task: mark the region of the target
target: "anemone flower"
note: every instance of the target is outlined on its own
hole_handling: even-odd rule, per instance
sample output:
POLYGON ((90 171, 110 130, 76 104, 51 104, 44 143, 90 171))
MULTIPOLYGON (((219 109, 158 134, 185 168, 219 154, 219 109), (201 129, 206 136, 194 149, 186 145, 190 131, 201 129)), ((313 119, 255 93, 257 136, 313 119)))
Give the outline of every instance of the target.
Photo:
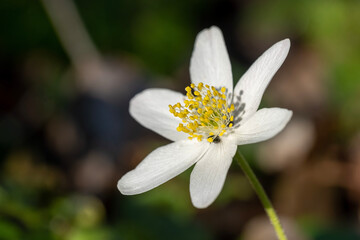
POLYGON ((238 146, 263 141, 273 137, 283 129, 292 116, 292 112, 286 109, 278 108, 266 108, 258 109, 262 96, 268 84, 287 56, 290 46, 289 39, 282 40, 263 53, 241 78, 234 88, 231 66, 222 34, 219 28, 213 26, 200 32, 197 36, 190 64, 191 85, 186 88, 186 95, 167 89, 148 89, 136 95, 130 102, 130 113, 132 117, 145 127, 174 142, 154 150, 133 170, 125 174, 118 182, 118 188, 122 194, 129 195, 138 194, 148 191, 173 178, 195 164, 190 176, 190 194, 193 205, 198 208, 206 208, 217 198, 224 184, 227 173, 238 146))

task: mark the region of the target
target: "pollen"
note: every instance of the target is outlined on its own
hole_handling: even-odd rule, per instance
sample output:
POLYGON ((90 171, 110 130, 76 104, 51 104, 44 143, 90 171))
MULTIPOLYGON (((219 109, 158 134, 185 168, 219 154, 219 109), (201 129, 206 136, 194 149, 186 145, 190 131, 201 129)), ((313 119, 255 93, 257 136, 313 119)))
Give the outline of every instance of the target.
POLYGON ((181 119, 182 121, 177 128, 177 131, 186 133, 189 135, 188 139, 196 139, 201 142, 204 139, 211 143, 216 143, 220 141, 220 137, 227 134, 233 127, 233 122, 234 118, 233 113, 235 109, 234 104, 231 103, 231 98, 226 95, 227 91, 225 87, 218 89, 213 86, 206 85, 201 82, 197 85, 193 84, 193 83, 185 88, 186 93, 186 97, 182 103, 177 103, 173 105, 169 105, 169 111, 173 116, 181 119))

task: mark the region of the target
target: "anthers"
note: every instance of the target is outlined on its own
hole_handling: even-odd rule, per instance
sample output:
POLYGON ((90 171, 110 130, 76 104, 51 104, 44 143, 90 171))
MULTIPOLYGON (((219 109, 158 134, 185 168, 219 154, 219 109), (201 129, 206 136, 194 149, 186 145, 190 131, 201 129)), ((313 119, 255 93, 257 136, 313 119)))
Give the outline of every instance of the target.
POLYGON ((225 87, 221 87, 220 91, 213 86, 204 85, 201 81, 197 86, 193 83, 185 88, 186 92, 186 97, 182 103, 177 103, 173 105, 169 105, 169 111, 176 117, 182 119, 182 123, 177 127, 177 131, 189 134, 189 139, 196 138, 199 142, 205 137, 209 143, 216 143, 220 142, 220 137, 224 135, 227 131, 233 127, 234 121, 234 117, 232 114, 235 109, 234 104, 228 104, 227 94, 226 96, 227 91, 225 87))

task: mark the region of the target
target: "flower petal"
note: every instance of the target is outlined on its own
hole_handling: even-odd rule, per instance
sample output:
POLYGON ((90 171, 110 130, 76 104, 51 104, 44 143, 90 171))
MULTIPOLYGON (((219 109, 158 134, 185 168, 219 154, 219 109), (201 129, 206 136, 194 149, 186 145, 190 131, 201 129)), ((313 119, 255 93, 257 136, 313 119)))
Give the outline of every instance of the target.
POLYGON ((132 195, 142 193, 152 189, 171 179, 184 171, 199 160, 209 146, 207 143, 187 140, 176 142, 158 148, 152 152, 133 170, 124 175, 118 182, 117 186, 121 193, 125 195, 132 195))
POLYGON ((241 145, 253 143, 263 141, 273 137, 281 131, 286 125, 290 119, 292 115, 292 111, 286 109, 278 108, 263 108, 258 111, 249 119, 244 124, 239 127, 234 131, 233 135, 236 140, 236 145, 241 145))
POLYGON ((226 87, 230 93, 233 89, 233 82, 231 66, 228 54, 226 48, 221 30, 217 27, 214 26, 208 29, 205 29, 198 34, 196 39, 194 48, 190 64, 190 74, 192 83, 197 84, 200 82, 213 86, 220 88, 221 87, 226 87))
POLYGON ((212 143, 208 151, 204 155, 196 164, 191 174, 190 183, 190 189, 191 199, 194 206, 198 208, 205 208, 209 206, 217 197, 222 189, 227 173, 232 161, 232 159, 235 154, 237 147, 234 143, 223 138, 220 143, 212 143))
POLYGON ((235 101, 236 100, 236 96, 240 96, 241 100, 241 103, 244 103, 244 115, 241 117, 245 120, 252 116, 257 110, 261 101, 262 96, 265 90, 272 78, 280 67, 284 61, 288 53, 290 46, 290 39, 285 39, 275 44, 259 57, 252 65, 248 70, 241 78, 237 84, 234 90, 235 101))
POLYGON ((172 141, 182 140, 187 138, 187 135, 185 133, 179 132, 176 129, 181 121, 181 119, 173 116, 169 111, 168 104, 175 104, 178 102, 182 102, 184 97, 181 93, 165 89, 147 89, 138 94, 130 100, 130 104, 129 111, 132 117, 145 127, 172 141))

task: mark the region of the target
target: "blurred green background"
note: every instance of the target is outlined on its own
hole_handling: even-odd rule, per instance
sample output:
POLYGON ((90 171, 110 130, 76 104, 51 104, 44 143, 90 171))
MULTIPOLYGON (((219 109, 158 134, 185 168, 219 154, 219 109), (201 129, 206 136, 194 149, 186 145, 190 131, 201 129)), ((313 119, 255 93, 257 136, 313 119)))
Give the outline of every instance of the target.
POLYGON ((287 128, 275 138, 263 143, 240 147, 254 168, 280 215, 290 240, 360 239, 360 29, 360 1, 325 0, 313 1, 258 0, 254 1, 187 0, 179 1, 151 0, 101 1, 69 0, 55 1, 2 0, 0 4, 0 185, 0 239, 74 239, 210 239, 267 240, 275 239, 271 227, 257 198, 237 164, 232 166, 221 195, 208 209, 198 210, 191 205, 188 187, 191 169, 152 191, 136 196, 122 196, 116 188, 116 182, 124 173, 133 168, 152 150, 169 142, 141 126, 128 115, 128 103, 132 96, 144 89, 151 87, 170 88, 181 92, 189 82, 189 62, 196 34, 204 28, 216 25, 222 29, 231 60, 235 83, 256 58, 271 45, 284 38, 290 38, 292 45, 288 58, 269 86, 261 105, 269 107, 278 106, 292 109, 295 115, 287 128))

